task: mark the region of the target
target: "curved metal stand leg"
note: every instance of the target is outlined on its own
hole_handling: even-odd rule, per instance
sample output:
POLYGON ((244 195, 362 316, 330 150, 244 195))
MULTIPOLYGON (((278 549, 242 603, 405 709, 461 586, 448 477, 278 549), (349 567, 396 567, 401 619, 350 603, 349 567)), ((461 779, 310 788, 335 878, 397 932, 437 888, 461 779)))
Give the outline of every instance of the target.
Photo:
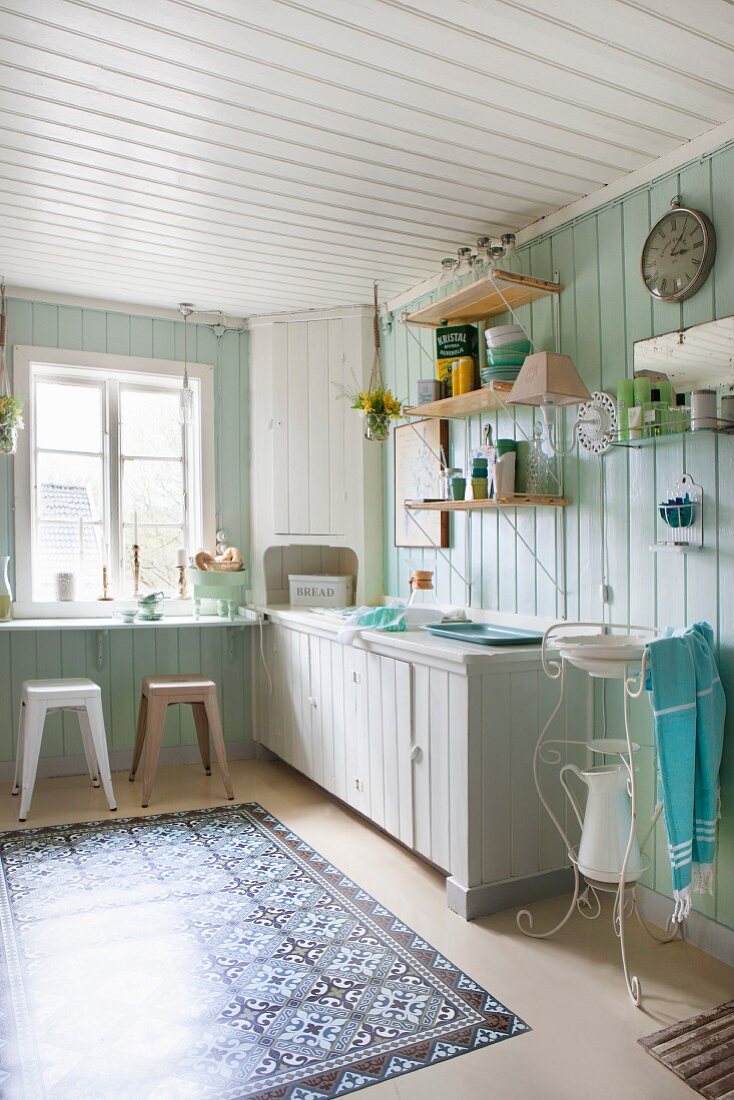
MULTIPOLYGON (((616 899, 614 919, 616 932, 620 941, 620 947, 624 977, 629 996, 635 1006, 639 1006, 641 998, 641 988, 637 975, 630 975, 626 952, 625 923, 627 906, 625 897, 627 871, 636 833, 637 807, 637 790, 633 748, 630 727, 629 702, 630 695, 626 679, 623 687, 624 701, 624 720, 628 751, 629 788, 631 804, 631 820, 629 836, 622 866, 616 899)), ((632 904, 636 910, 636 893, 633 885, 632 904)))
MULTIPOLYGON (((541 732, 535 747, 533 762, 533 773, 535 786, 542 806, 563 840, 574 871, 574 892, 569 908, 559 923, 549 930, 542 932, 533 932, 533 916, 527 908, 518 912, 516 919, 518 928, 523 934, 535 938, 547 938, 555 934, 569 921, 578 902, 580 886, 580 879, 576 861, 576 853, 563 827, 554 813, 543 793, 540 782, 539 767, 544 740, 562 706, 565 695, 565 686, 566 664, 565 660, 561 663, 560 677, 560 688, 558 702, 541 732)), ((563 758, 555 750, 551 750, 558 756, 557 763, 563 758)))
POLYGON ((533 932, 533 917, 530 911, 525 909, 518 912, 516 919, 518 927, 524 935, 534 938, 549 938, 559 931, 570 919, 578 902, 580 886, 580 879, 577 867, 574 863, 574 889, 573 896, 568 909, 564 916, 554 927, 544 932, 533 932))
POLYGON ((678 938, 682 931, 682 926, 674 922, 669 918, 666 925, 664 934, 657 934, 640 913, 636 903, 634 911, 638 922, 647 935, 655 942, 661 944, 667 944, 678 938))

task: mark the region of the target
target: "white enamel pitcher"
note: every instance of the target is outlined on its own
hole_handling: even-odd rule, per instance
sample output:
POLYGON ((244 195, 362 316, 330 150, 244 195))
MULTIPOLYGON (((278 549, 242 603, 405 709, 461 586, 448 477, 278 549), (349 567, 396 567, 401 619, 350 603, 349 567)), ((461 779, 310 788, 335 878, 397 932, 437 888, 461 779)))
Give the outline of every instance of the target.
MULTIPOLYGON (((631 805, 628 789, 628 773, 625 764, 602 766, 582 770, 571 763, 560 769, 560 778, 582 829, 578 855, 578 870, 587 877, 602 882, 615 883, 619 881, 631 827, 631 805), (566 778, 567 772, 572 772, 589 788, 585 813, 582 813, 579 803, 566 778)), ((645 868, 635 835, 625 876, 627 882, 634 882, 641 876, 645 868)))

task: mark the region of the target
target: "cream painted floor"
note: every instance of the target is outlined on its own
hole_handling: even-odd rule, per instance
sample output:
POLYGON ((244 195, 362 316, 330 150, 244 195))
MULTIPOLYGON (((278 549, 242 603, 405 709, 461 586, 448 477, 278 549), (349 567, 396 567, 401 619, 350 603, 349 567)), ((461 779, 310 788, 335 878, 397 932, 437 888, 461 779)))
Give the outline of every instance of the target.
MULTIPOLYGON (((443 877, 282 764, 238 760, 231 765, 237 801, 258 801, 529 1023, 534 1032, 368 1089, 375 1100, 470 1100, 475 1098, 565 1100, 613 1100, 689 1100, 696 1094, 639 1048, 636 1038, 734 997, 734 970, 683 942, 654 947, 633 925, 630 950, 643 988, 643 1008, 635 1009, 628 1000, 618 962, 617 944, 607 919, 589 922, 577 916, 553 941, 530 941, 517 932, 513 910, 468 924, 445 907, 443 877)), ((130 784, 123 772, 113 776, 119 811, 110 816, 102 794, 81 777, 38 781, 26 827, 216 805, 226 801, 216 773, 209 779, 194 765, 160 769, 149 810, 139 808, 140 783, 130 784)), ((0 795, 0 829, 17 828, 17 800, 8 793, 0 795)), ((557 918, 564 906, 561 898, 533 906, 537 928, 557 918)))

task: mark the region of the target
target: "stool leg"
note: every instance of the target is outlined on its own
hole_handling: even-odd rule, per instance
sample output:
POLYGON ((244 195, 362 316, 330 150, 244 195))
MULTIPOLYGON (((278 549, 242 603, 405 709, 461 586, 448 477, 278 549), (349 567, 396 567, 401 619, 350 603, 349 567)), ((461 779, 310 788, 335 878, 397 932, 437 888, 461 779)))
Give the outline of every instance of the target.
POLYGON ((148 705, 148 700, 146 695, 142 694, 140 700, 137 723, 133 755, 129 775, 129 781, 133 782, 136 774, 142 751, 145 738, 146 728, 146 720, 148 705))
POLYGON ((26 707, 24 702, 21 702, 19 714, 18 729, 16 751, 16 759, 15 772, 12 790, 12 795, 18 795, 20 791, 20 783, 22 772, 25 719, 25 713, 26 707))
POLYGON ((83 719, 89 724, 91 737, 98 764, 102 785, 111 811, 115 811, 117 807, 112 785, 101 697, 99 696, 87 699, 87 706, 85 711, 80 711, 80 726, 83 719))
POLYGON ((141 803, 142 807, 148 807, 153 783, 156 772, 161 746, 168 703, 165 697, 160 698, 155 696, 148 701, 146 729, 146 746, 144 770, 142 799, 141 803))
POLYGON ((210 733, 208 720, 206 714, 205 706, 201 703, 193 703, 192 708, 197 736, 202 762, 207 776, 211 776, 210 741, 210 733))
POLYGON ((93 786, 98 788, 100 784, 99 779, 99 768, 89 718, 86 709, 83 708, 76 711, 78 717, 84 752, 91 780, 93 786))
POLYGON ((30 807, 35 783, 38 762, 47 706, 45 702, 35 701, 25 703, 23 742, 22 781, 19 821, 25 821, 30 807))
POLYGON ((204 698, 204 704, 211 734, 225 789, 229 800, 234 800, 234 795, 229 773, 220 715, 217 697, 215 692, 208 692, 204 698))

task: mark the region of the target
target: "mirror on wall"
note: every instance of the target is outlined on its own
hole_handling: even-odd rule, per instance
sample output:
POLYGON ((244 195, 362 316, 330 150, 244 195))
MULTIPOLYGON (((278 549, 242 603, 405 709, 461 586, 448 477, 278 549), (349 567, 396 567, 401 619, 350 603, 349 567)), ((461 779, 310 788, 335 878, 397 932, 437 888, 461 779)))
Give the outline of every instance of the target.
POLYGON ((670 380, 675 391, 679 393, 687 393, 700 388, 714 388, 726 392, 734 392, 734 316, 664 334, 634 344, 634 374, 648 373, 653 377, 663 376, 670 380))

